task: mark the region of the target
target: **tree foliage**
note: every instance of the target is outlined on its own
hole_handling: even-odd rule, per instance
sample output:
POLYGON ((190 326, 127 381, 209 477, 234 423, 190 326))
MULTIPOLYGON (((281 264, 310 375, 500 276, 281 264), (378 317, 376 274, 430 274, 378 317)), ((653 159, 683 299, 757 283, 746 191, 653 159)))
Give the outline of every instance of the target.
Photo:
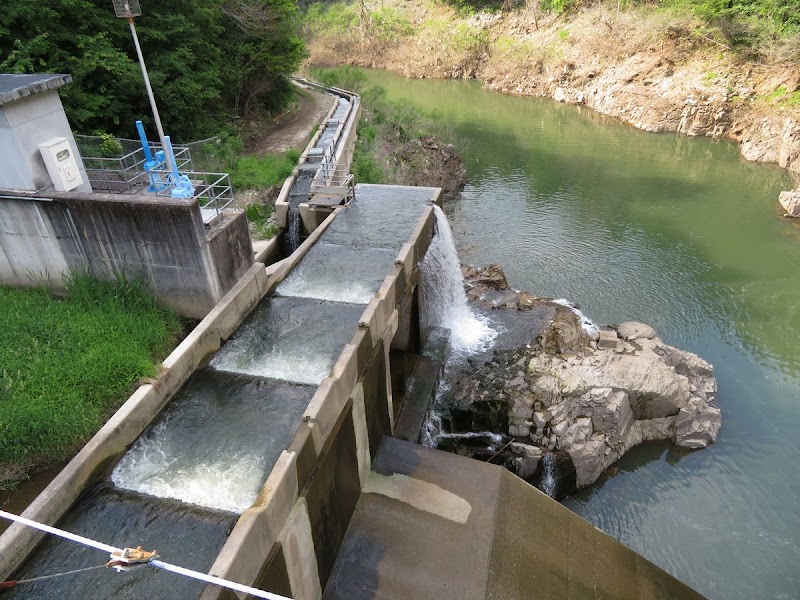
MULTIPOLYGON (((167 2, 142 1, 143 16, 136 18, 136 26, 165 129, 176 139, 196 139, 216 132, 228 118, 260 108, 275 109, 287 101, 290 88, 288 78, 304 57, 304 44, 296 32, 297 10, 295 0, 171 0, 167 2)), ((73 127, 82 132, 101 130, 132 138, 134 120, 140 118, 149 124, 151 114, 127 21, 116 18, 110 0, 12 0, 0 9, 0 72, 24 73, 41 72, 71 73, 74 83, 61 89, 62 100, 73 127)))

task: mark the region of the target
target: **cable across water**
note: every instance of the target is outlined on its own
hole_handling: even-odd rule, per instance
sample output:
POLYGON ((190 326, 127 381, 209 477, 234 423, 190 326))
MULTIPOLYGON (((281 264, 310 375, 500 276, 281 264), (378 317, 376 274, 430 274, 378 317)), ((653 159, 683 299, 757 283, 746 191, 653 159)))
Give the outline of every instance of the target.
MULTIPOLYGON (((210 575, 175 565, 153 558, 138 564, 147 565, 212 584, 267 600, 293 600, 290 598, 210 575)), ((107 552, 112 557, 109 566, 120 556, 125 554, 125 550, 47 525, 1 510, 0 517, 7 519, 12 521, 76 543, 107 552)), ((68 572, 77 573, 84 569, 68 572)), ((43 578, 35 578, 28 581, 43 578)))

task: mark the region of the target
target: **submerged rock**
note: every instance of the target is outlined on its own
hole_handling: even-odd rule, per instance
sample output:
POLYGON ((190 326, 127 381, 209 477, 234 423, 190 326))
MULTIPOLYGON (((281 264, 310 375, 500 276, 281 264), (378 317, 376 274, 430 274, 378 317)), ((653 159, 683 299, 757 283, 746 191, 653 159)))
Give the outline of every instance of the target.
MULTIPOLYGON (((596 341, 591 338, 579 312, 566 306, 537 298, 534 303, 552 305, 553 316, 547 327, 524 347, 496 351, 485 361, 476 360, 452 382, 452 396, 446 421, 452 430, 488 430, 509 436, 509 444, 491 456, 502 455, 498 461, 535 485, 542 484, 542 459, 549 451, 569 456, 574 467, 574 480, 577 487, 589 486, 630 448, 645 441, 668 440, 683 448, 698 449, 714 442, 721 426, 721 411, 711 404, 718 390, 711 365, 698 356, 663 343, 649 325, 633 322, 604 327, 596 341)), ((502 288, 505 277, 496 265, 485 273, 477 269, 466 270, 474 300, 497 311, 499 294, 510 293, 517 296, 501 304, 519 309, 519 292, 502 288)), ((467 454, 478 456, 473 448, 467 454)))

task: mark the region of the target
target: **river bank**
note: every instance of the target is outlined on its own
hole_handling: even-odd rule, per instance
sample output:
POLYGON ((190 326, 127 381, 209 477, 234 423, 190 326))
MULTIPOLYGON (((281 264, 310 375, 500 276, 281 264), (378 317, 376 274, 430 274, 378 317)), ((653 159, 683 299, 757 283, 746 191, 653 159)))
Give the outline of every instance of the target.
POLYGON ((390 0, 367 17, 349 15, 347 4, 308 11, 309 64, 319 66, 354 65, 387 69, 408 77, 477 79, 492 89, 509 94, 548 97, 561 102, 582 105, 646 131, 733 139, 739 143, 742 156, 751 161, 774 162, 794 174, 796 185, 800 182, 800 63, 796 51, 777 52, 771 64, 745 59, 721 43, 699 35, 697 22, 661 11, 641 9, 615 10, 599 5, 568 16, 541 13, 529 7, 499 12, 477 12, 466 16, 448 5, 390 0))

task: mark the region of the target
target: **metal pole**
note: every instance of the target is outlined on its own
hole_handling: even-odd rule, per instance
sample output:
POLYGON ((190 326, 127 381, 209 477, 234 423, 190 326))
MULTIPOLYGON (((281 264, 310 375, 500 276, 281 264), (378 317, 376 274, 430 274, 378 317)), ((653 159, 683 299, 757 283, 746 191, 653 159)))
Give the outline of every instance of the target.
POLYGON ((160 118, 156 103, 151 86, 147 70, 135 28, 133 17, 128 16, 128 20, 142 72, 148 96, 154 117, 161 145, 165 151, 168 170, 173 171, 173 165, 171 157, 166 152, 165 137, 160 118))

